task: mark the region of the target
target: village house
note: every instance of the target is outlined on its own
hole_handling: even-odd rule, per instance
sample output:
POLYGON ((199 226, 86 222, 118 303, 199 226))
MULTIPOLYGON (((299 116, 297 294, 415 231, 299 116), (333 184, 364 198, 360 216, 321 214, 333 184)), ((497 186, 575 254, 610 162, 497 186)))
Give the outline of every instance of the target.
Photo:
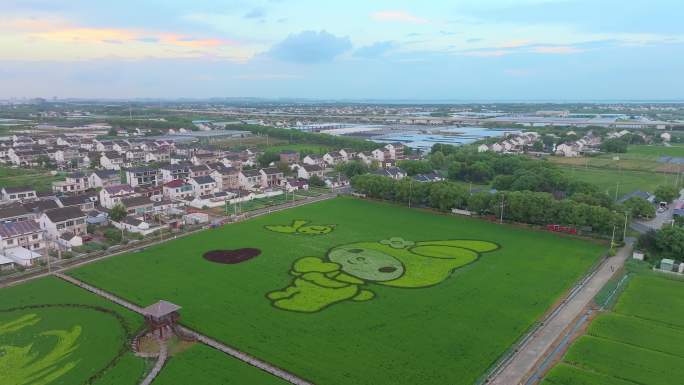
POLYGON ((239 183, 239 172, 237 169, 230 167, 224 167, 220 168, 218 167, 212 171, 210 175, 217 183, 217 189, 220 191, 224 191, 230 189, 238 188, 240 184, 239 183))
POLYGON ((129 214, 133 214, 138 216, 146 214, 154 211, 154 202, 148 198, 143 196, 136 196, 138 197, 133 197, 122 199, 120 203, 124 206, 129 214))
POLYGON ((353 150, 346 148, 347 149, 343 149, 339 150, 339 154, 342 155, 346 162, 352 160, 357 157, 357 152, 353 150))
POLYGON ((314 165, 309 165, 306 164, 297 166, 297 174, 298 178, 309 180, 312 176, 316 176, 323 179, 324 174, 324 170, 320 166, 314 165))
POLYGON ((39 251, 45 248, 45 230, 41 229, 40 225, 32 219, 28 221, 5 223, 0 223, 0 254, 4 254, 4 250, 10 248, 21 247, 38 252, 39 251))
POLYGON ((28 187, 3 187, 0 191, 2 195, 2 202, 18 202, 35 199, 37 198, 37 194, 34 188, 28 187))
POLYGON ((168 199, 175 201, 189 199, 194 197, 194 193, 193 186, 181 179, 178 179, 173 181, 168 182, 163 185, 163 196, 168 199))
POLYGON ((321 155, 306 155, 302 160, 303 164, 320 166, 323 167, 327 164, 321 155))
POLYGON ((160 170, 152 168, 140 167, 142 168, 133 168, 125 170, 126 180, 129 185, 133 187, 156 186, 162 183, 162 175, 160 170))
POLYGON ((377 170, 372 173, 374 174, 389 177, 393 179, 398 180, 405 178, 407 176, 406 172, 396 167, 392 167, 388 168, 382 168, 377 170))
POLYGON ((10 205, 0 206, 0 222, 18 222, 32 220, 36 218, 36 214, 26 208, 20 204, 15 203, 10 205))
POLYGON ((94 150, 101 152, 110 152, 114 150, 114 144, 112 141, 102 140, 102 141, 95 139, 93 142, 94 146, 94 150))
POLYGON ((380 149, 374 149, 371 153, 371 157, 375 160, 382 162, 385 159, 386 155, 386 151, 384 151, 380 149))
POLYGON ((176 164, 170 164, 159 167, 162 174, 162 182, 167 183, 176 180, 189 178, 190 171, 189 167, 192 166, 188 163, 180 163, 176 164))
POLYGON ((202 164, 204 165, 198 165, 190 166, 189 169, 189 177, 192 178, 196 177, 209 176, 212 170, 206 165, 202 164))
POLYGON ((104 187, 99 193, 99 197, 100 205, 108 209, 111 209, 123 199, 140 195, 129 185, 116 185, 112 186, 104 187))
POLYGON ((63 234, 70 233, 77 235, 87 234, 86 223, 86 219, 87 215, 78 207, 73 206, 69 207, 59 208, 45 211, 41 216, 39 220, 41 229, 46 230, 47 234, 53 238, 57 238, 63 234))
POLYGON ((334 151, 336 152, 331 152, 324 154, 323 159, 327 164, 332 166, 345 162, 345 156, 340 153, 339 151, 334 151))
POLYGON ((288 150, 289 151, 284 151, 279 154, 280 162, 289 164, 293 164, 299 162, 300 158, 300 154, 296 151, 288 150))
POLYGON ((90 188, 89 178, 81 172, 76 172, 67 175, 64 181, 58 181, 52 182, 52 188, 53 192, 58 193, 77 193, 82 192, 90 188))
POLYGON ((264 168, 259 171, 261 175, 261 186, 264 188, 279 186, 281 185, 284 178, 284 173, 277 168, 273 167, 268 168, 264 168))
POLYGON ((88 178, 88 183, 91 188, 100 188, 112 186, 121 184, 120 172, 115 170, 99 170, 91 173, 88 178))
POLYGON ((120 170, 124 166, 125 160, 124 156, 118 153, 110 151, 111 152, 106 152, 101 155, 100 160, 100 166, 108 170, 120 170))
POLYGON ((298 179, 288 178, 285 183, 285 187, 288 192, 291 192, 299 190, 308 190, 309 188, 308 181, 304 179, 298 179))
POLYGON ((392 144, 388 144, 384 146, 385 147, 383 148, 389 152, 389 158, 395 160, 400 159, 404 159, 404 145, 400 143, 396 143, 392 144))
POLYGON ((93 194, 86 194, 71 196, 64 196, 57 198, 57 200, 59 207, 79 207, 82 211, 87 212, 95 209, 95 204, 97 201, 97 195, 93 194))
POLYGON ((249 189, 253 188, 257 186, 261 186, 261 181, 262 179, 260 171, 256 170, 243 170, 238 174, 240 186, 245 187, 243 188, 249 189))
POLYGON ((195 196, 202 196, 211 194, 217 191, 217 183, 212 177, 208 176, 197 176, 189 179, 189 183, 193 188, 195 196))

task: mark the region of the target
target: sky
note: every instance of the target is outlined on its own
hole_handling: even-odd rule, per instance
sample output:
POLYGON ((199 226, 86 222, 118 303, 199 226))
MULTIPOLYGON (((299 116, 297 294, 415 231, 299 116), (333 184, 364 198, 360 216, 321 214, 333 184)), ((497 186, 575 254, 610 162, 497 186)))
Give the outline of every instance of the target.
POLYGON ((357 0, 335 1, 292 0, 104 0, 0 0, 0 97, 151 98, 265 97, 270 98, 412 100, 557 100, 684 100, 684 0, 412 0, 357 0))

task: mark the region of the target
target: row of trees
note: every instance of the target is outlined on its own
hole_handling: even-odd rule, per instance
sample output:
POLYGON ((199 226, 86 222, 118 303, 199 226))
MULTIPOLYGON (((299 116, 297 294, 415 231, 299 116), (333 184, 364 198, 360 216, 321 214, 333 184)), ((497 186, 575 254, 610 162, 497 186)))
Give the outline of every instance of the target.
POLYGON ((656 231, 652 230, 640 236, 638 240, 637 247, 642 250, 649 252, 649 254, 674 259, 680 261, 684 260, 684 229, 680 226, 668 226, 656 231))
MULTIPOLYGON (((429 207, 443 211, 447 211, 453 208, 466 209, 480 215, 492 215, 505 220, 537 225, 556 224, 578 227, 591 227, 593 232, 605 235, 612 234, 614 227, 622 229, 625 219, 624 215, 602 206, 588 204, 569 199, 557 200, 551 194, 543 192, 522 191, 480 192, 472 194, 463 186, 450 182, 419 183, 408 178, 397 180, 377 175, 365 174, 352 178, 352 185, 355 190, 372 198, 387 200, 417 206, 429 207)), ((622 231, 617 231, 616 236, 622 236, 622 231)))
POLYGON ((422 172, 429 167, 440 171, 451 180, 479 183, 491 183, 492 187, 498 190, 515 191, 530 191, 551 193, 558 197, 570 197, 577 196, 576 201, 611 208, 613 204, 612 199, 594 185, 576 180, 569 176, 555 165, 551 163, 514 155, 503 155, 486 152, 481 153, 473 146, 465 146, 459 147, 438 144, 433 147, 428 160, 409 163, 401 163, 402 168, 407 164, 411 167, 407 174, 418 171, 422 172))

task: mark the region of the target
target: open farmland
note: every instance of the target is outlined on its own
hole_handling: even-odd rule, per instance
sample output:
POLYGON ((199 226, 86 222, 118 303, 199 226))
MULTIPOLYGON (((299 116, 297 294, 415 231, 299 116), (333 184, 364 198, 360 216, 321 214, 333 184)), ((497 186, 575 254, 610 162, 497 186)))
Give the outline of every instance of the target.
POLYGON ((678 372, 671 369, 684 365, 684 321, 682 317, 682 302, 681 298, 684 293, 684 282, 651 275, 640 275, 633 278, 615 306, 614 311, 600 315, 593 321, 587 331, 587 335, 580 337, 570 348, 563 359, 563 363, 552 369, 545 380, 543 385, 588 385, 629 384, 668 385, 682 382, 678 372))
POLYGON ((144 371, 144 361, 128 353, 128 340, 142 325, 141 317, 107 301, 55 278, 45 278, 19 286, 3 289, 0 293, 0 383, 5 385, 44 384, 82 384, 87 382, 97 385, 130 385, 137 384, 144 371))
POLYGON ((243 362, 224 354, 205 345, 197 344, 187 350, 169 359, 160 375, 154 380, 153 385, 214 385, 218 384, 225 385, 286 385, 288 382, 243 362))
POLYGON ((137 252, 85 266, 70 274, 140 305, 163 299, 182 305, 181 323, 316 383, 393 384, 472 384, 595 262, 606 246, 541 232, 342 197, 285 211, 197 234, 137 252))
POLYGON ((610 197, 616 197, 616 188, 618 198, 635 191, 647 191, 653 193, 658 185, 673 184, 675 175, 641 171, 600 169, 596 168, 568 167, 560 168, 567 174, 578 180, 594 184, 602 191, 606 192, 610 197))

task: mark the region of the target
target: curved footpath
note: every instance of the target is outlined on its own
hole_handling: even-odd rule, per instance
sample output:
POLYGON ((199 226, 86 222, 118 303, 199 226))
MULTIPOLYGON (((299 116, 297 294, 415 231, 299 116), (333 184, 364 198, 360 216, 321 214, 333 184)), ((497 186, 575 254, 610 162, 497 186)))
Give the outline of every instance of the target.
POLYGON ((552 348, 555 344, 573 324, 576 319, 585 313, 585 310, 595 296, 620 268, 631 254, 632 250, 632 243, 629 243, 619 250, 615 256, 607 258, 593 274, 565 301, 558 306, 546 322, 530 336, 525 343, 511 358, 506 364, 489 379, 488 383, 494 385, 516 385, 525 384, 531 372, 544 358, 548 354, 553 351, 552 348))

